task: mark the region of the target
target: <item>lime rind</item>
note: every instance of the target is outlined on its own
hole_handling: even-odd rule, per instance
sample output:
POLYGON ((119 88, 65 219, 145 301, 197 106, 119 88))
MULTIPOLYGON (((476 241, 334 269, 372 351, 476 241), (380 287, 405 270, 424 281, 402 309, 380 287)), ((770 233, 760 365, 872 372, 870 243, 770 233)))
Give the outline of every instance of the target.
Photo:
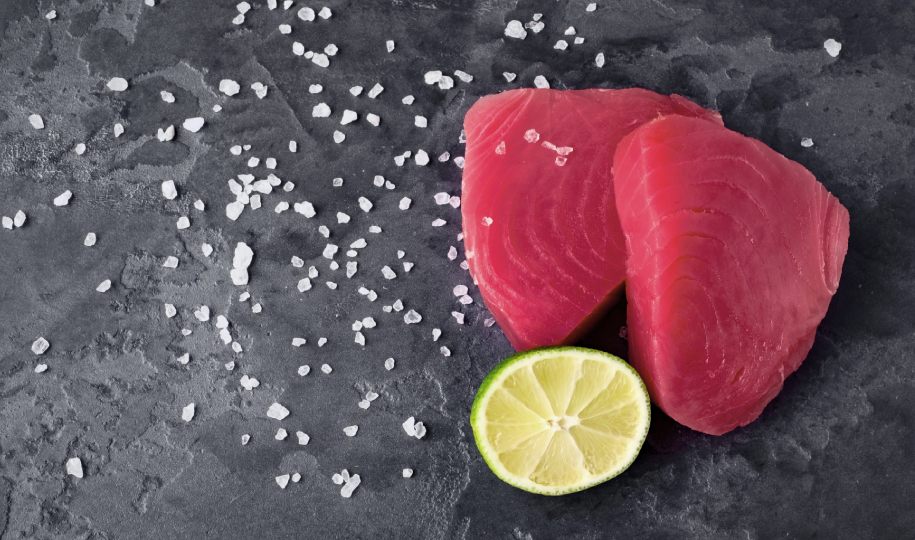
POLYGON ((471 408, 470 421, 476 445, 484 461, 498 478, 511 485, 525 491, 541 495, 556 496, 582 491, 608 481, 622 473, 633 463, 645 441, 650 423, 650 399, 646 386, 634 368, 623 360, 609 353, 581 347, 562 346, 536 349, 511 356, 496 366, 482 382, 471 408), (637 402, 644 405, 644 420, 639 424, 635 434, 628 438, 629 448, 625 459, 620 460, 616 467, 572 485, 556 486, 542 484, 510 472, 501 462, 487 437, 487 421, 482 417, 487 404, 494 392, 513 372, 525 366, 532 366, 538 361, 565 355, 573 356, 582 360, 595 360, 609 364, 629 375, 631 380, 636 383, 639 393, 644 399, 637 402))

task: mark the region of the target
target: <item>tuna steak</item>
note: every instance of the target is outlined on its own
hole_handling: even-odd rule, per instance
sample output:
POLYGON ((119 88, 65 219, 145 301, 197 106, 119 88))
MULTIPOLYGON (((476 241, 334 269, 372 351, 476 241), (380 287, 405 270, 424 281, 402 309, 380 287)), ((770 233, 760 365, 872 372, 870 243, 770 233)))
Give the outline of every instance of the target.
POLYGON ((465 246, 470 269, 487 306, 516 350, 568 343, 589 327, 618 297, 625 274, 624 242, 614 204, 611 169, 614 150, 621 138, 640 125, 662 115, 675 114, 704 117, 720 124, 720 117, 679 96, 664 96, 642 89, 561 91, 548 89, 522 89, 484 97, 469 110, 464 120, 467 143, 463 180, 462 209, 465 246))
POLYGON ((798 368, 812 346, 816 330, 839 283, 849 232, 849 212, 803 167, 757 141, 707 121, 671 116, 648 123, 630 134, 618 146, 614 162, 616 202, 628 249, 627 280, 629 359, 644 378, 654 401, 672 418, 693 429, 716 436, 754 421, 780 390, 786 377, 798 368))

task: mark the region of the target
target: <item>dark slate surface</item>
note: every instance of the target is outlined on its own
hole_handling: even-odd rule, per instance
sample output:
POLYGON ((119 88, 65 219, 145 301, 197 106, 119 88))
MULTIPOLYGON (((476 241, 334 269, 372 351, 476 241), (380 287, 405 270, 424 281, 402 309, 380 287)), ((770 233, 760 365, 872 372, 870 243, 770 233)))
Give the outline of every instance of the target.
POLYGON ((139 0, 1 0, 0 16, 0 215, 29 214, 25 228, 0 232, 0 534, 4 538, 635 538, 911 538, 915 529, 915 364, 913 102, 915 9, 909 1, 600 0, 593 15, 578 1, 328 2, 334 17, 309 24, 257 0, 244 25, 233 26, 234 2, 164 0, 149 8, 139 0), (656 414, 649 441, 633 467, 618 479, 582 494, 546 499, 512 489, 492 476, 475 451, 466 416, 477 384, 510 349, 496 327, 485 328, 482 303, 459 307, 449 290, 469 278, 446 254, 460 227, 459 211, 433 204, 433 193, 459 190, 460 171, 453 163, 397 168, 391 157, 410 148, 461 155, 458 137, 463 113, 478 95, 532 83, 538 73, 560 88, 641 86, 684 95, 723 112, 727 125, 758 138, 809 167, 852 211, 851 243, 841 286, 807 362, 755 424, 719 438, 693 433, 656 414), (232 199, 225 181, 243 171, 249 155, 277 157, 276 175, 296 183, 295 191, 264 195, 264 207, 229 222, 222 209, 232 199), (367 237, 354 279, 328 270, 317 225, 326 223, 340 246, 367 237), (243 240, 256 251, 248 288, 229 282, 232 248, 243 240), (215 327, 192 317, 200 304, 228 317, 241 354, 220 343, 215 327), (476 79, 446 92, 422 84, 422 74, 432 69, 469 71, 476 79), (294 38, 315 50, 334 42, 341 50, 326 70, 290 53, 294 38), (528 20, 543 12, 546 30, 521 42, 501 37, 506 20, 528 20), (156 142, 155 129, 199 114, 208 120, 200 134, 179 131, 174 143, 156 142), (378 129, 362 120, 342 128, 348 139, 339 146, 329 141, 344 107, 382 116, 378 129), (302 295, 294 286, 306 272, 288 264, 294 254, 321 268, 314 290, 302 295), (346 467, 364 481, 351 500, 343 499, 329 477, 346 467), (308 200, 319 209, 316 219, 271 211, 277 202, 308 200), (353 343, 350 322, 371 314, 378 322, 364 349, 353 343), (380 308, 398 298, 424 316, 412 327, 380 308), (408 439, 399 424, 413 414, 430 428, 423 441, 408 439), (551 47, 569 24, 587 41, 562 53, 551 47), (377 100, 349 95, 350 85, 385 85, 377 100), (233 99, 216 92, 220 78, 237 79, 244 89, 233 99), (74 455, 83 459, 85 478, 67 477, 63 463, 74 455), (264 417, 274 399, 293 411, 283 423, 264 417), (164 201, 158 185, 170 177, 180 186, 177 201, 164 201), (104 86, 113 75, 130 79, 129 91, 115 95, 104 86), (46 336, 52 347, 40 360, 28 350, 36 336, 46 336), (333 120, 311 118, 311 108, 324 100, 334 108, 333 120), (280 491, 273 477, 299 471, 303 480, 280 491), (356 406, 367 389, 382 395, 366 412, 356 406), (75 194, 68 207, 53 207, 50 200, 67 188, 75 194), (821 46, 831 36, 844 44, 835 60, 821 46), (264 306, 259 315, 237 297, 243 289, 264 306), (239 389, 242 373, 261 380, 253 393, 239 389), (376 173, 398 185, 392 192, 370 185, 376 173), (355 293, 361 283, 379 292, 374 304, 355 293), (198 416, 185 425, 179 411, 193 400, 198 416), (417 266, 407 275, 397 263, 398 248, 417 266), (397 269, 399 278, 386 282, 378 270, 386 263, 397 269), (26 119, 40 113, 48 127, 35 132, 26 119), (249 87, 256 80, 270 87, 262 101, 249 87), (361 194, 376 204, 368 215, 356 207, 361 194), (253 146, 242 158, 228 153, 234 143, 253 146), (312 435, 305 448, 293 442, 298 428, 312 435), (429 117, 429 129, 412 127, 416 112, 429 117), (175 271, 160 267, 168 254, 181 259, 175 271), (186 213, 192 228, 177 232, 174 221, 186 213), (337 209, 354 216, 348 225, 334 223, 337 209), (463 328, 450 319, 452 309, 468 314, 463 328), (280 424, 292 433, 285 442, 272 440, 280 424), (81 245, 90 230, 100 237, 93 249, 81 245), (172 106, 157 98, 163 88, 176 94, 172 106), (165 319, 164 302, 178 306, 178 317, 165 319), (94 291, 105 277, 115 282, 107 294, 94 291), (396 209, 403 195, 415 199, 410 211, 396 209), (341 433, 350 423, 361 426, 355 439, 341 433), (603 70, 592 63, 599 50, 608 56, 603 70), (199 252, 202 241, 216 248, 210 259, 199 252), (294 335, 309 338, 303 348, 290 347, 294 335), (281 22, 294 25, 291 37, 277 32, 281 22), (186 350, 193 358, 186 367, 174 362, 186 350), (312 82, 325 85, 319 96, 305 91, 312 82), (502 71, 518 72, 516 83, 506 84, 502 71), (111 134, 115 121, 127 128, 119 139, 111 134), (191 209, 197 197, 208 204, 205 213, 191 209), (300 363, 313 368, 306 378, 295 375, 300 363), (402 467, 415 467, 415 478, 401 479, 402 467), (390 373, 381 364, 391 355, 398 363, 390 373), (394 54, 384 52, 386 38, 398 42, 394 54), (408 92, 417 97, 411 108, 399 102, 408 92), (299 153, 286 151, 289 138, 299 141, 299 153), (89 147, 82 157, 71 151, 81 141, 89 147), (335 368, 330 376, 317 371, 325 361, 335 368), (367 234, 370 224, 382 225, 383 235, 367 234), (43 375, 32 372, 39 361, 50 365, 43 375), (322 285, 329 278, 341 283, 335 292, 322 285), (344 188, 331 188, 335 176, 346 178, 344 188), (449 223, 432 229, 436 216, 449 223))

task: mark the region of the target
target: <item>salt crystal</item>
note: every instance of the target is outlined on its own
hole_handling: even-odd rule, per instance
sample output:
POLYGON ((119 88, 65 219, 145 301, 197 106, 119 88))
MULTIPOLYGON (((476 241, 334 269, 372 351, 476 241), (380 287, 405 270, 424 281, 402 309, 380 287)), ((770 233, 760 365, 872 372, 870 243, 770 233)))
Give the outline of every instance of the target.
POLYGON ((328 67, 330 63, 327 55, 323 53, 315 53, 312 58, 312 62, 320 67, 324 67, 324 68, 328 67))
POLYGON ((297 441, 298 444, 303 446, 308 444, 310 440, 310 439, 309 435, 301 431, 297 431, 296 433, 297 441))
POLYGON ((113 77, 108 81, 107 86, 109 89, 115 92, 120 92, 124 91, 128 89, 128 81, 121 77, 113 77))
POLYGON ((448 222, 440 218, 438 218, 433 221, 431 225, 434 227, 440 227, 446 224, 448 222))
POLYGON ((40 363, 36 365, 34 369, 34 373, 39 374, 43 373, 48 370, 48 365, 43 363, 40 363))
POLYGON ((311 22, 315 20, 315 12, 312 8, 308 7, 304 7, 299 9, 297 13, 298 18, 306 22, 311 22))
POLYGON ((343 486, 340 491, 340 495, 344 498, 350 498, 356 489, 360 485, 361 481, 360 475, 356 474, 351 477, 343 486))
POLYGON ((360 208, 364 212, 368 212, 373 208, 373 203, 368 199, 364 197, 358 197, 358 203, 360 208))
POLYGON ((67 474, 68 474, 77 478, 83 478, 84 474, 82 463, 80 457, 72 457, 67 460, 65 467, 67 474))
POLYGON ((279 428, 274 436, 275 440, 277 440, 281 441, 286 439, 288 435, 288 432, 283 428, 279 428))
POLYGON ((555 43, 553 48, 557 50, 566 50, 568 47, 568 43, 566 40, 560 39, 555 43))
POLYGON ((290 474, 285 474, 274 477, 277 484, 281 489, 285 489, 287 486, 290 478, 290 474))
POLYGON ((233 96, 239 93, 240 89, 240 85, 236 81, 229 79, 222 79, 219 84, 219 91, 228 96, 233 96))
POLYGON ((322 373, 326 374, 330 374, 332 372, 332 368, 328 363, 327 365, 326 363, 321 365, 320 369, 322 373))
POLYGON ((298 148, 298 146, 297 141, 293 140, 290 140, 288 144, 288 150, 292 153, 296 153, 298 148))
POLYGON ((316 118, 322 118, 329 117, 331 113, 331 109, 327 104, 322 102, 314 106, 312 112, 312 116, 316 118))
POLYGON ((53 199, 53 204, 59 207, 68 205, 70 200, 72 196, 72 192, 69 190, 68 189, 53 199))
POLYGON ((268 92, 268 87, 264 84, 257 81, 251 84, 251 89, 254 90, 256 96, 260 99, 264 99, 268 92))
POLYGON ((414 437, 417 439, 422 439, 426 435, 427 431, 423 423, 421 422, 416 422, 414 429, 414 437))
POLYGON ((122 124, 120 123, 116 123, 113 127, 113 133, 116 138, 121 136, 124 132, 124 128, 122 124))
POLYGON ((379 126, 380 122, 380 118, 377 114, 371 113, 367 113, 366 118, 367 122, 376 127, 379 126))
POLYGON ((463 325, 464 323, 465 316, 462 312, 452 311, 451 314, 457 323, 463 325))
POLYGON ((175 130, 174 125, 170 125, 165 128, 158 128, 156 136, 160 142, 164 142, 173 141, 175 134, 175 130))
POLYGON ((535 77, 534 82, 535 87, 540 88, 550 88, 549 83, 545 77, 541 75, 539 75, 535 77))
POLYGON ((442 332, 439 328, 433 328, 432 331, 432 336, 434 343, 436 340, 437 342, 440 337, 442 332))
POLYGON ((310 366, 306 365, 300 365, 297 370, 297 374, 300 376, 307 376, 310 372, 310 366))
POLYGON ((399 299, 398 299, 392 304, 392 309, 393 307, 394 311, 399 312, 403 310, 403 302, 399 299))
POLYGON ((306 201, 302 201, 294 204, 294 211, 308 218, 313 218, 316 214, 314 207, 310 202, 306 201))
POLYGON ((248 434, 243 434, 241 437, 241 441, 242 445, 247 445, 251 438, 252 437, 248 434))
POLYGON ((181 418, 186 422, 190 422, 194 418, 195 414, 195 403, 191 402, 182 409, 181 418))
POLYGON ((274 419, 278 420, 282 420, 286 418, 290 414, 288 409, 282 405, 276 402, 272 403, 267 411, 267 416, 274 419))
POLYGON ((111 287, 112 283, 110 279, 106 279, 99 284, 96 289, 97 292, 107 292, 111 287))
POLYGON ((346 136, 344 133, 336 129, 333 133, 333 140, 336 144, 340 144, 345 140, 346 136))
POLYGON ((440 353, 443 355, 441 356, 450 357, 451 353, 450 349, 446 346, 441 346, 440 349, 440 353))
POLYGON ((57 14, 56 10, 50 10, 45 14, 45 18, 50 21, 56 19, 57 15, 57 14))
POLYGON ((586 12, 594 12, 597 8, 597 4, 593 2, 592 2, 588 4, 587 5, 585 9, 586 12))
POLYGON ((318 16, 324 19, 328 19, 332 16, 332 12, 329 8, 325 6, 326 7, 322 7, 320 11, 318 12, 318 16))
POLYGON ((280 24, 278 27, 279 32, 282 34, 287 35, 291 33, 292 31, 292 27, 288 24, 280 24))
POLYGON ((340 121, 341 125, 346 125, 352 123, 358 119, 358 114, 354 111, 348 109, 344 110, 340 121))
POLYGON ((384 366, 386 370, 390 371, 394 369, 395 365, 395 360, 392 358, 387 358, 384 362, 384 366))
POLYGON ((177 257, 173 256, 167 256, 162 265, 164 267, 173 269, 178 267, 179 261, 177 257))
POLYGON ((384 88, 381 84, 377 83, 367 92, 368 97, 374 99, 383 92, 384 88))
POLYGON ((312 284, 310 279, 306 277, 299 280, 297 284, 297 288, 299 292, 306 292, 312 288, 312 284))
POLYGON ((250 377, 247 375, 243 375, 240 379, 239 384, 246 390, 250 391, 259 386, 259 382, 258 379, 250 377))
POLYGON ((419 149, 416 153, 415 158, 414 158, 417 165, 424 166, 428 165, 429 161, 429 156, 425 150, 419 149))
POLYGON ((204 126, 205 122, 204 118, 200 117, 192 117, 184 120, 182 127, 186 130, 193 133, 197 132, 204 126))
POLYGON ((814 146, 814 141, 810 138, 803 138, 800 143, 802 147, 807 148, 814 146))
POLYGON ((455 247, 453 246, 449 246, 449 249, 447 254, 447 258, 452 261, 457 259, 458 253, 455 247))
POLYGON ((201 250, 202 254, 206 257, 208 257, 212 254, 213 250, 213 248, 210 244, 206 243, 202 243, 201 246, 201 250))
POLYGON ((343 428, 343 431, 347 437, 353 437, 357 434, 358 430, 358 425, 352 425, 343 428))
POLYGON ((605 64, 605 56, 603 52, 600 52, 596 55, 595 60, 595 64, 598 68, 602 68, 605 64))
POLYGON ((182 230, 186 229, 190 227, 190 219, 186 216, 180 216, 176 223, 177 230, 182 230))
POLYGON ((829 38, 822 44, 828 55, 834 58, 838 57, 842 48, 842 44, 834 39, 833 38, 829 38))
POLYGON ((310 85, 309 86, 309 93, 314 94, 321 93, 324 87, 320 84, 312 84, 310 85))
POLYGON ((45 353, 48 349, 50 345, 48 341, 43 337, 39 337, 32 343, 31 348, 32 352, 37 355, 41 355, 45 353))
POLYGON ((525 39, 527 35, 527 31, 524 29, 524 25, 518 20, 510 20, 507 24, 504 31, 505 36, 517 39, 525 39))
POLYGON ((404 322, 407 324, 415 324, 421 322, 422 318, 420 314, 411 308, 404 316, 404 322))
POLYGON ((421 128, 425 128, 428 126, 428 122, 425 116, 417 115, 414 118, 414 125, 417 127, 421 128))

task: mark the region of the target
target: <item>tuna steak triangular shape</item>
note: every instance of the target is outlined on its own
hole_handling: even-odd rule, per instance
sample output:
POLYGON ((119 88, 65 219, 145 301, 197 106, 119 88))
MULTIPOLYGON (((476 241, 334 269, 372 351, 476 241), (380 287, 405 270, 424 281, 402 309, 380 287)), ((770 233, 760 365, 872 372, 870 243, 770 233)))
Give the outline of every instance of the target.
POLYGON ((614 202, 612 159, 617 142, 638 126, 664 115, 675 114, 702 117, 720 124, 720 117, 679 96, 664 96, 643 89, 562 91, 547 89, 524 89, 483 97, 468 112, 464 121, 467 140, 462 195, 463 230, 468 264, 487 306, 516 350, 569 343, 583 332, 618 298, 625 275, 625 248, 614 202))
POLYGON ((690 118, 671 116, 641 126, 617 146, 614 169, 617 206, 628 249, 626 288, 629 359, 643 377, 656 404, 676 421, 701 432, 717 435, 754 421, 780 390, 786 377, 798 368, 812 346, 816 330, 838 286, 849 234, 849 212, 803 167, 759 142, 715 124, 690 118))

